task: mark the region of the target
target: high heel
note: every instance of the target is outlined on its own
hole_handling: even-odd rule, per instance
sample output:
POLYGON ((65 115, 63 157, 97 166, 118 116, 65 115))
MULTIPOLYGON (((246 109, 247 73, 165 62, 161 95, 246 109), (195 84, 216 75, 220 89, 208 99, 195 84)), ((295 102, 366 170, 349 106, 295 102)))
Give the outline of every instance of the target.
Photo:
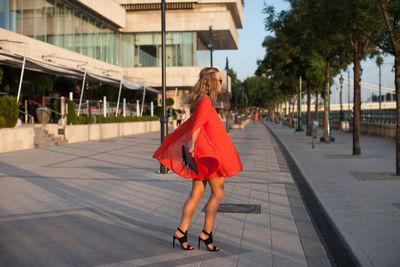
POLYGON ((179 228, 177 228, 178 231, 183 234, 183 236, 179 238, 175 236, 175 233, 173 236, 173 249, 175 245, 175 240, 177 239, 180 243, 181 246, 183 250, 191 250, 195 249, 191 245, 187 244, 186 249, 183 245, 183 243, 187 243, 187 232, 188 231, 184 232, 179 228))
POLYGON ((220 248, 213 245, 213 247, 211 250, 209 247, 210 244, 213 244, 212 230, 210 233, 206 232, 203 228, 202 233, 203 233, 208 236, 208 238, 204 240, 199 236, 198 241, 198 249, 200 249, 200 245, 202 240, 205 244, 209 252, 210 251, 215 252, 220 251, 220 248))

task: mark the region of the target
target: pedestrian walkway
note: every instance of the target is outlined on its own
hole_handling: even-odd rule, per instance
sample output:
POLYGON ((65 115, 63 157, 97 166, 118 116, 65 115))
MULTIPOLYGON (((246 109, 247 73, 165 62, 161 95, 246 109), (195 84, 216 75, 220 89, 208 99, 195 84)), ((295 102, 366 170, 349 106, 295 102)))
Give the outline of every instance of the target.
POLYGON ((223 250, 217 253, 207 252, 204 248, 197 250, 197 237, 201 230, 204 218, 203 209, 210 192, 208 188, 195 213, 189 232, 189 242, 196 247, 195 251, 183 251, 178 247, 172 248, 172 236, 179 222, 182 206, 191 189, 191 182, 174 174, 158 174, 159 163, 151 158, 159 143, 159 133, 144 134, 99 141, 85 142, 41 149, 20 151, 0 154, 0 266, 179 266, 330 266, 329 260, 304 206, 282 154, 274 138, 262 123, 249 123, 244 130, 231 131, 230 135, 238 150, 244 165, 244 171, 226 180, 225 195, 215 221, 214 240, 223 250))
MULTIPOLYGON (((292 129, 275 123, 267 122, 267 126, 282 143, 298 167, 299 180, 304 179, 303 187, 310 189, 309 199, 314 195, 316 199, 314 204, 322 206, 327 218, 325 224, 333 223, 334 230, 345 246, 349 248, 357 263, 362 266, 400 266, 400 177, 395 176, 395 140, 366 136, 360 136, 362 156, 352 156, 352 134, 340 131, 333 131, 336 142, 329 144, 321 143, 317 140, 315 148, 312 148, 311 137, 306 136, 304 132, 297 133, 292 129)), ((332 254, 339 252, 331 249, 332 254)), ((320 128, 319 137, 323 134, 320 128)))

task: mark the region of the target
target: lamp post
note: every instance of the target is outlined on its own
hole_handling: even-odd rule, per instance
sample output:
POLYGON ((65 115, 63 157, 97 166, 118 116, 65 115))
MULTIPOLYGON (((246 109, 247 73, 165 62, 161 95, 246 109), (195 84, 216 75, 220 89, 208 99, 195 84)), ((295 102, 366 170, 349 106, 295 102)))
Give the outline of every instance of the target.
POLYGON ((376 60, 376 63, 379 69, 379 111, 381 111, 381 66, 383 63, 383 58, 379 55, 376 60))
MULTIPOLYGON (((163 143, 164 138, 168 133, 167 123, 166 104, 166 59, 166 55, 165 50, 166 52, 165 39, 166 35, 165 28, 165 17, 166 7, 165 0, 161 0, 161 22, 162 52, 162 69, 161 67, 162 77, 162 118, 160 118, 161 134, 161 143, 163 143)), ((164 174, 169 173, 167 169, 164 165, 160 164, 160 173, 164 174)))
POLYGON ((344 79, 342 75, 341 75, 339 79, 340 85, 340 120, 341 122, 344 121, 343 107, 342 104, 342 95, 343 83, 344 79))
POLYGON ((229 70, 229 64, 228 57, 226 57, 226 64, 225 68, 226 74, 226 129, 228 133, 229 131, 229 124, 228 120, 229 112, 229 103, 228 105, 229 99, 229 93, 228 88, 229 78, 228 80, 229 74, 228 76, 229 70))
POLYGON ((209 26, 209 29, 208 42, 207 46, 210 51, 210 64, 212 68, 213 66, 213 50, 215 49, 213 33, 212 26, 209 26))
POLYGON ((348 69, 348 111, 351 112, 350 109, 350 72, 348 69))
POLYGON ((299 84, 298 101, 298 106, 297 121, 298 125, 297 126, 296 132, 302 132, 305 130, 302 127, 302 122, 301 109, 302 91, 302 77, 300 76, 299 80, 299 84))

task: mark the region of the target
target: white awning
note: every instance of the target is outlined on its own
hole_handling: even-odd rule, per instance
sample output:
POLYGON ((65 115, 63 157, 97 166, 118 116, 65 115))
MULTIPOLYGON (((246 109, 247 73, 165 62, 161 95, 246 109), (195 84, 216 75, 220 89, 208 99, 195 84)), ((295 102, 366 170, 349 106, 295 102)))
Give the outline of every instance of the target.
MULTIPOLYGON (((32 71, 36 71, 77 79, 82 79, 84 74, 83 70, 74 69, 63 66, 52 64, 45 62, 39 61, 34 59, 26 58, 26 64, 25 68, 32 71)), ((0 50, 0 64, 21 68, 23 61, 23 57, 19 55, 8 53, 0 50)), ((100 75, 94 73, 88 72, 87 74, 87 78, 92 81, 100 82, 106 84, 119 88, 120 83, 120 79, 117 79, 106 76, 100 75)), ((132 79, 128 79, 124 78, 122 82, 123 88, 131 90, 144 90, 144 82, 140 81, 136 81, 132 79)), ((160 91, 152 87, 147 87, 146 85, 146 90, 152 92, 156 93, 160 93, 160 91)))

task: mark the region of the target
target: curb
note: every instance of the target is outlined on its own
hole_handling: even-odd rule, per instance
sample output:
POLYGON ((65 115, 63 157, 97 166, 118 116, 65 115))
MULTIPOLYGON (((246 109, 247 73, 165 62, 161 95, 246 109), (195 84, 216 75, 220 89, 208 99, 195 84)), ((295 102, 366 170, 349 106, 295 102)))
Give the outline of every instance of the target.
POLYGON ((288 150, 285 145, 269 126, 264 124, 276 141, 288 165, 289 169, 305 203, 306 209, 312 221, 315 226, 321 241, 327 253, 328 258, 333 266, 361 266, 359 261, 329 215, 319 200, 298 163, 288 150))

